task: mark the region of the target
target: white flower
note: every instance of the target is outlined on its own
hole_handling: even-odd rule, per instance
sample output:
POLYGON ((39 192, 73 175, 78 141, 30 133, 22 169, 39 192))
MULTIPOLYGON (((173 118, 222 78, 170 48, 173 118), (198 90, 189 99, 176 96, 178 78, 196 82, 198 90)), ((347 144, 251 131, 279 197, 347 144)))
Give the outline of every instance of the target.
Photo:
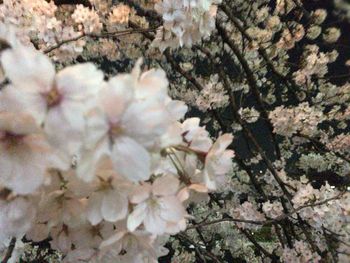
MULTIPOLYGON (((103 76, 102 72, 98 71, 95 66, 89 63, 77 65, 65 68, 56 75, 54 67, 46 56, 29 48, 21 46, 13 50, 6 50, 1 57, 1 61, 7 76, 13 84, 12 89, 17 89, 23 97, 22 101, 26 102, 23 108, 33 115, 39 124, 44 124, 44 129, 48 136, 51 144, 62 154, 62 158, 67 158, 66 162, 70 162, 70 157, 76 153, 81 145, 81 138, 84 134, 85 124, 84 115, 90 105, 90 101, 100 88, 103 80, 103 76)), ((14 91, 13 96, 19 94, 14 91)), ((7 92, 11 93, 11 89, 7 92)))
POLYGON ((82 150, 81 160, 78 164, 78 176, 88 181, 93 178, 94 170, 91 166, 97 163, 100 158, 104 155, 109 155, 118 174, 134 182, 146 180, 150 177, 151 167, 151 160, 150 151, 160 146, 162 137, 167 133, 176 121, 177 118, 183 117, 186 108, 183 104, 171 100, 167 94, 167 87, 168 83, 164 71, 158 70, 154 70, 148 71, 140 75, 140 62, 138 62, 131 74, 125 74, 111 78, 98 95, 99 109, 96 109, 88 115, 86 137, 84 141, 86 142, 85 149, 82 150))
POLYGON ((54 159, 51 148, 46 139, 42 131, 37 125, 32 117, 27 114, 4 112, 0 112, 0 184, 19 194, 27 194, 32 193, 37 190, 40 185, 44 182, 44 178, 46 171, 51 165, 54 159))
POLYGON ((155 240, 155 236, 150 234, 145 231, 139 231, 129 232, 126 226, 126 221, 121 221, 115 225, 115 230, 113 234, 108 238, 103 241, 100 246, 100 251, 98 255, 90 262, 94 263, 103 262, 109 263, 120 262, 126 263, 143 262, 157 262, 157 257, 161 255, 159 246, 161 246, 164 244, 159 244, 158 239, 155 240))
POLYGON ((112 170, 106 170, 104 171, 98 171, 98 182, 96 182, 95 191, 89 196, 88 200, 87 213, 87 217, 91 224, 95 225, 99 223, 103 220, 110 222, 115 222, 123 219, 127 217, 128 211, 128 196, 129 192, 133 189, 133 185, 129 182, 122 178, 118 178, 118 175, 112 170))
POLYGON ((210 139, 208 131, 206 131, 204 127, 199 126, 200 122, 200 118, 190 118, 185 120, 182 124, 182 132, 184 140, 192 150, 193 150, 204 153, 208 152, 210 148, 212 145, 212 140, 210 139))
POLYGON ((132 213, 128 216, 127 225, 129 231, 134 231, 142 222, 147 231, 153 234, 160 235, 171 231, 174 224, 181 224, 186 216, 186 212, 180 201, 176 195, 179 185, 179 181, 174 176, 168 175, 157 178, 152 185, 147 183, 137 188, 132 196, 130 201, 136 205, 132 213))
POLYGON ((4 200, 0 200, 0 242, 7 238, 16 237, 20 239, 24 236, 29 229, 34 219, 36 211, 35 210, 34 205, 31 201, 26 198, 22 197, 17 197, 12 200, 8 201, 4 200))
POLYGON ((232 143, 233 137, 231 134, 224 134, 218 138, 211 148, 206 156, 205 162, 204 175, 204 180, 205 184, 209 190, 215 190, 218 184, 222 184, 224 182, 220 182, 223 178, 230 170, 232 166, 232 159, 234 156, 234 151, 225 149, 232 143))
POLYGON ((190 47, 193 44, 200 41, 202 37, 207 37, 215 27, 215 19, 217 11, 217 7, 215 4, 221 1, 202 0, 202 1, 165 0, 155 4, 155 10, 162 15, 164 22, 163 26, 157 31, 157 35, 154 42, 152 44, 158 47, 163 51, 168 47, 176 47, 185 45, 190 47))

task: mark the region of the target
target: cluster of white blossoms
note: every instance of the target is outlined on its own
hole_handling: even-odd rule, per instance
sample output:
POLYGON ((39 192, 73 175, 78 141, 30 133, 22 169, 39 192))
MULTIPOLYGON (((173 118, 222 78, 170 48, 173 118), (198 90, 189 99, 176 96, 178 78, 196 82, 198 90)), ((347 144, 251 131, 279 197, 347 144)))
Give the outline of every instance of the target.
POLYGON ((310 245, 303 241, 295 241, 293 245, 293 249, 291 249, 287 247, 283 249, 283 253, 282 256, 283 262, 304 263, 308 262, 311 263, 316 263, 320 262, 321 258, 317 253, 313 253, 311 248, 310 245))
POLYGON ((184 202, 189 203, 192 192, 204 195, 222 185, 232 165, 233 150, 227 150, 233 139, 229 134, 221 135, 214 143, 205 129, 199 125, 199 119, 194 118, 179 122, 188 110, 183 102, 172 100, 168 95, 168 82, 164 70, 152 69, 142 73, 140 60, 130 74, 121 74, 104 81, 104 74, 90 62, 67 67, 57 72, 49 59, 40 52, 18 43, 3 51, 0 58, 2 68, 9 83, 0 91, 0 243, 6 244, 13 236, 20 240, 25 236, 27 240, 40 241, 50 238, 51 247, 64 254, 64 262, 79 262, 83 260, 91 262, 156 262, 168 235, 177 233, 185 229, 188 216, 184 202))
POLYGON ((325 203, 314 207, 308 207, 302 210, 299 215, 304 219, 308 221, 309 224, 320 231, 324 228, 334 232, 341 233, 346 230, 346 227, 349 222, 350 197, 349 193, 342 193, 327 183, 319 189, 315 189, 309 184, 302 184, 292 200, 293 204, 295 208, 300 207, 304 205, 316 203, 321 203, 325 200, 335 198, 325 203), (342 196, 342 199, 336 198, 333 197, 342 196))
POLYGON ((283 106, 276 107, 273 111, 270 112, 269 117, 272 123, 274 128, 274 132, 281 135, 289 137, 299 132, 300 134, 308 136, 314 136, 317 131, 317 125, 326 119, 322 111, 320 111, 314 107, 310 107, 308 103, 307 103, 302 103, 295 107, 290 108, 286 108, 283 106))
MULTIPOLYGON (((245 202, 237 208, 233 209, 231 212, 234 218, 242 219, 243 220, 262 221, 266 220, 264 214, 258 211, 255 205, 250 202, 246 201, 248 202, 245 202)), ((247 223, 237 223, 237 226, 241 228, 252 229, 259 229, 260 227, 259 225, 247 223)))
POLYGON ((216 73, 215 75, 211 75, 209 81, 203 85, 203 90, 199 91, 197 96, 196 96, 194 105, 200 110, 204 112, 215 109, 223 108, 229 104, 229 97, 223 86, 223 84, 219 81, 219 77, 216 73))
POLYGON ((336 151, 340 151, 349 152, 350 148, 350 136, 343 133, 337 136, 330 141, 327 146, 328 148, 333 150, 336 151))
MULTIPOLYGON (((123 4, 114 5, 111 1, 92 1, 91 6, 81 4, 69 6, 65 5, 56 5, 54 1, 38 0, 6 0, 0 3, 0 21, 18 28, 17 36, 22 43, 32 45, 44 51, 48 50, 52 58, 61 62, 69 62, 81 55, 90 40, 89 36, 103 33, 106 38, 116 33, 116 29, 121 30, 127 28, 130 19, 139 26, 148 27, 145 17, 136 16, 136 11, 127 5, 123 4)), ((149 4, 163 17, 163 22, 160 26, 153 44, 163 51, 168 47, 176 48, 183 45, 190 46, 199 41, 204 37, 208 37, 215 27, 215 19, 217 11, 217 5, 221 0, 167 0, 149 4)), ((115 49, 116 43, 114 47, 110 45, 111 50, 115 49)))
POLYGON ((270 202, 272 201, 268 201, 268 202, 263 203, 262 209, 267 216, 271 218, 276 218, 280 216, 284 213, 282 204, 280 202, 276 201, 270 202))
POLYGON ((171 262, 223 261, 272 262, 350 262, 350 195, 349 191, 350 153, 349 121, 350 117, 350 84, 347 77, 349 63, 339 29, 327 25, 342 25, 335 20, 333 7, 323 11, 321 3, 312 5, 300 0, 225 0, 101 0, 67 1, 41 0, 2 0, 0 6, 0 39, 0 262, 17 240, 10 262, 39 261, 37 254, 27 254, 25 247, 37 247, 42 253, 47 246, 63 262, 133 262, 157 262, 157 258, 167 253, 164 245, 172 251, 167 256, 171 262), (215 141, 197 118, 183 119, 187 110, 186 104, 191 107, 188 116, 203 116, 202 124, 206 122, 215 141), (141 62, 133 63, 139 56, 145 56, 147 72, 141 70, 141 62), (55 65, 35 48, 55 60, 55 65), (165 70, 150 69, 156 65, 165 70), (82 61, 95 61, 91 63, 78 64, 82 61), (237 146, 235 153, 230 148, 237 146))
POLYGON ((113 25, 114 24, 124 24, 128 23, 130 13, 131 11, 129 6, 123 4, 119 4, 119 5, 113 8, 109 16, 108 21, 109 19, 109 24, 113 25))
POLYGON ((293 73, 295 81, 298 85, 306 85, 310 83, 312 76, 322 77, 326 75, 328 70, 327 64, 334 62, 337 58, 338 54, 337 52, 331 52, 325 53, 319 51, 319 47, 315 45, 308 45, 305 49, 303 55, 302 68, 297 71, 293 73))
POLYGON ((77 5, 72 15, 72 20, 79 25, 79 29, 85 33, 89 34, 90 33, 97 33, 101 31, 103 25, 100 21, 100 17, 99 16, 95 11, 88 8, 80 4, 81 5, 77 5))
POLYGON ((168 47, 172 48, 176 48, 180 46, 191 46, 195 43, 200 41, 204 37, 208 37, 215 28, 215 19, 217 12, 217 5, 221 3, 221 0, 163 0, 155 5, 155 9, 160 15, 161 13, 164 22, 163 26, 158 29, 155 41, 152 43, 156 46, 160 48, 160 50, 164 50, 168 47))
MULTIPOLYGON (((2 23, 16 27, 16 35, 20 41, 26 45, 34 45, 43 50, 57 45, 62 40, 72 39, 80 36, 81 32, 74 27, 73 23, 66 23, 56 17, 56 13, 58 8, 53 1, 37 0, 27 0, 23 1, 19 0, 5 0, 0 6, 0 20, 2 23)), ((79 39, 78 41, 72 42, 61 46, 60 49, 55 51, 53 58, 63 61, 68 59, 72 59, 82 52, 85 44, 85 40, 79 39)))

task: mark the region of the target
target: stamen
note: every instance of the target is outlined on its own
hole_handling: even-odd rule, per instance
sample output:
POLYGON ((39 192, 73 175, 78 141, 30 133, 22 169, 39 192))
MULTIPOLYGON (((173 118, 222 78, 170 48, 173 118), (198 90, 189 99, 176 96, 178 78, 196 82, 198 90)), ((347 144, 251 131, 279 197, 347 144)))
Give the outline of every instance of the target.
POLYGON ((45 94, 45 96, 48 107, 53 107, 59 104, 62 98, 62 97, 57 88, 55 87, 53 87, 50 91, 49 93, 45 94))

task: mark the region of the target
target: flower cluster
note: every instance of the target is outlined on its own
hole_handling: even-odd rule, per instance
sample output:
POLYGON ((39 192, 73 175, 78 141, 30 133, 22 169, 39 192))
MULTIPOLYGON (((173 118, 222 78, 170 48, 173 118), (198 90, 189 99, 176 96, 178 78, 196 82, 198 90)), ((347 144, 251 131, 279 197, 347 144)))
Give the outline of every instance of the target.
POLYGON ((343 133, 334 138, 328 143, 327 147, 330 149, 337 151, 341 151, 348 152, 350 149, 350 136, 343 133))
POLYGON ((5 0, 0 3, 0 55, 0 255, 3 262, 42 261, 52 253, 51 261, 78 262, 155 262, 171 248, 165 261, 206 262, 246 261, 251 262, 349 262, 350 248, 350 195, 350 175, 349 129, 350 111, 349 56, 346 32, 349 5, 343 0, 335 0, 333 5, 318 1, 282 0, 150 0, 91 0, 87 1, 5 0), (145 62, 141 71, 141 62, 134 63, 141 55, 145 62))
POLYGON ((322 228, 339 233, 345 231, 344 226, 348 222, 350 194, 345 194, 341 200, 334 197, 339 196, 339 191, 327 184, 318 189, 313 188, 310 184, 305 184, 307 185, 302 185, 298 191, 293 198, 293 204, 295 208, 303 206, 307 204, 312 204, 319 203, 322 205, 315 206, 311 206, 305 209, 301 210, 299 215, 310 223, 314 227, 322 231, 322 228), (335 198, 323 204, 322 203, 323 200, 335 198))
POLYGON ((188 216, 184 202, 189 199, 192 191, 205 194, 218 188, 231 168, 233 151, 225 149, 232 143, 232 135, 224 134, 214 143, 205 129, 199 125, 199 119, 189 119, 180 123, 187 109, 183 102, 172 100, 167 93, 168 81, 164 71, 155 68, 141 73, 141 61, 138 62, 130 74, 120 74, 105 81, 103 73, 90 62, 67 67, 57 72, 49 59, 41 53, 31 48, 19 44, 1 52, 1 65, 10 83, 0 92, 0 184, 1 188, 0 211, 1 243, 14 236, 19 240, 25 235, 27 239, 37 242, 50 238, 51 247, 64 255, 64 262, 76 262, 83 259, 92 262, 107 262, 107 257, 124 262, 156 262, 167 234, 175 234, 185 229, 188 216))
POLYGON ((283 215, 283 207, 281 203, 276 201, 273 202, 269 201, 267 202, 265 202, 262 207, 263 210, 266 215, 271 218, 277 218, 282 215, 283 215))
MULTIPOLYGON (((243 220, 262 221, 266 218, 265 217, 264 214, 260 213, 252 203, 248 202, 244 202, 242 205, 235 209, 231 212, 234 218, 238 218, 243 220)), ((237 226, 240 227, 250 229, 257 229, 261 226, 258 225, 246 223, 237 223, 237 226)))
POLYGON ((274 132, 281 135, 289 137, 299 132, 300 134, 308 136, 313 136, 317 130, 317 125, 323 121, 324 117, 322 112, 314 108, 309 106, 308 103, 300 103, 297 107, 291 108, 286 108, 282 106, 276 108, 270 113, 269 117, 274 127, 274 132))
POLYGON ((215 75, 210 77, 210 81, 205 85, 203 90, 201 90, 196 98, 195 103, 196 107, 200 110, 204 112, 209 111, 207 110, 222 108, 228 105, 229 98, 226 91, 224 89, 223 85, 219 82, 218 75, 215 75))
POLYGON ((162 27, 158 29, 156 38, 153 44, 164 51, 167 47, 176 48, 179 46, 191 46, 202 39, 204 37, 208 37, 215 27, 215 18, 217 11, 217 6, 222 0, 211 0, 207 1, 195 0, 163 0, 155 5, 155 10, 162 16, 164 23, 162 27))
POLYGON ((319 51, 319 47, 315 45, 311 45, 306 48, 304 55, 304 60, 303 67, 299 70, 293 74, 295 79, 296 83, 300 85, 305 85, 310 82, 312 76, 315 75, 322 77, 326 74, 328 69, 327 64, 335 61, 338 56, 331 53, 327 54, 319 51))
POLYGON ((303 263, 310 262, 315 263, 320 262, 321 258, 317 253, 312 253, 309 245, 306 243, 302 241, 296 241, 294 244, 294 249, 286 248, 283 251, 282 257, 284 262, 303 263))
POLYGON ((72 15, 72 20, 79 25, 81 31, 88 34, 91 33, 97 33, 101 31, 102 27, 102 23, 100 22, 100 18, 98 14, 95 11, 83 6, 84 5, 77 5, 77 6, 72 15))
MULTIPOLYGON (((6 24, 16 26, 16 35, 23 44, 28 44, 36 46, 43 50, 57 45, 60 41, 75 38, 80 36, 80 32, 74 28, 71 23, 67 21, 66 23, 56 17, 57 7, 53 1, 38 0, 30 1, 6 0, 0 6, 0 21, 6 24)), ((77 56, 77 54, 81 53, 85 44, 85 40, 81 40, 61 45, 60 49, 55 51, 54 58, 58 60, 65 60, 73 58, 77 56)))
POLYGON ((117 6, 113 8, 113 9, 109 16, 109 24, 123 24, 128 23, 129 20, 130 10, 131 12, 130 8, 126 5, 121 4, 117 6))

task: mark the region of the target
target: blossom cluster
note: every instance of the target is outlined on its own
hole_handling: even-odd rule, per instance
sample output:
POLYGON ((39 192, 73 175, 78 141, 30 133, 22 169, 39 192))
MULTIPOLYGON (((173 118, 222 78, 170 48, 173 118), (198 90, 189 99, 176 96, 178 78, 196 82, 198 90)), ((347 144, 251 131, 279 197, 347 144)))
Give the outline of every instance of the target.
POLYGON ((293 262, 297 263, 310 262, 315 263, 320 262, 321 258, 317 253, 312 253, 309 245, 306 243, 302 241, 296 241, 294 244, 294 249, 286 248, 283 251, 282 257, 285 263, 286 262, 293 262))
POLYGON ((213 75, 215 76, 211 76, 209 82, 204 85, 204 89, 200 91, 198 95, 196 97, 194 102, 193 103, 198 109, 204 112, 213 109, 223 108, 228 105, 229 97, 224 89, 223 85, 219 82, 218 77, 218 75, 213 75))
MULTIPOLYGON (((344 225, 348 224, 349 202, 350 195, 346 193, 342 200, 338 200, 336 199, 319 206, 311 207, 301 210, 300 216, 305 219, 314 227, 320 230, 323 228, 339 233, 345 230, 344 225)), ((331 187, 329 184, 327 184, 319 189, 315 189, 309 184, 305 184, 307 185, 302 185, 298 191, 293 198, 294 207, 299 207, 306 204, 310 203, 321 202, 325 200, 339 195, 339 192, 331 187)))
POLYGON ((317 130, 317 125, 322 122, 323 118, 323 113, 315 108, 311 107, 306 103, 303 103, 294 108, 285 108, 282 106, 275 108, 274 111, 270 112, 270 119, 273 124, 275 133, 289 137, 299 132, 300 134, 308 136, 313 136, 317 130))
POLYGON ((217 11, 217 6, 222 0, 208 0, 204 1, 200 0, 163 0, 155 5, 155 10, 162 16, 164 23, 162 27, 157 30, 156 40, 152 43, 164 51, 167 47, 176 48, 180 46, 187 46, 189 47, 198 42, 204 37, 208 37, 215 27, 215 19, 217 11))
POLYGON ((80 28, 79 29, 85 33, 87 34, 92 33, 97 33, 101 31, 102 27, 102 23, 100 22, 100 18, 96 12, 82 5, 77 5, 77 6, 72 15, 72 18, 76 24, 78 24, 80 28))
POLYGON ((346 13, 349 5, 343 0, 336 0, 333 5, 318 1, 282 0, 220 0, 93 0, 83 1, 5 0, 0 3, 0 20, 8 26, 0 26, 1 50, 0 93, 0 159, 0 252, 2 259, 17 237, 12 261, 38 259, 37 244, 44 255, 49 242, 55 258, 69 262, 156 262, 158 257, 167 253, 164 244, 172 251, 166 256, 175 262, 229 262, 237 260, 251 262, 350 262, 349 208, 350 164, 349 141, 350 97, 348 43, 346 36, 346 13), (147 69, 142 73, 140 62, 134 63, 142 55, 147 69), (55 66, 43 55, 32 48, 43 51, 55 61, 55 66), (34 254, 27 255, 30 247, 34 254))
POLYGON ((37 243, 50 237, 51 247, 64 255, 64 262, 76 262, 84 260, 91 262, 156 262, 167 236, 185 229, 188 217, 184 202, 190 198, 192 192, 198 192, 204 195, 217 189, 225 180, 225 175, 231 170, 233 151, 227 150, 233 139, 230 134, 223 134, 214 142, 196 117, 180 122, 188 108, 182 102, 171 99, 167 93, 168 81, 164 71, 157 69, 141 72, 141 61, 137 62, 131 73, 119 74, 104 81, 103 73, 92 63, 84 63, 66 67, 57 72, 48 57, 30 47, 17 43, 1 53, 1 66, 9 82, 0 92, 0 184, 1 188, 0 211, 1 244, 15 236, 19 241, 23 236, 37 243))
MULTIPOLYGON (((81 55, 88 42, 94 42, 89 36, 95 36, 102 33, 107 39, 117 33, 129 27, 128 22, 130 20, 137 25, 145 26, 147 23, 144 17, 138 16, 132 8, 125 4, 119 4, 115 5, 111 2, 92 1, 91 6, 86 6, 79 4, 70 7, 65 5, 56 7, 54 1, 36 0, 32 1, 6 0, 0 6, 0 22, 18 27, 17 37, 24 43, 33 45, 44 51, 49 51, 51 57, 58 61, 70 61, 81 55)), ((183 45, 190 46, 198 42, 204 37, 208 37, 215 26, 216 6, 222 1, 181 1, 166 0, 155 3, 154 8, 162 16, 163 24, 158 28, 156 37, 152 45, 163 50, 168 47, 176 48, 183 45)), ((115 42, 114 46, 105 45, 112 50, 119 45, 115 42)), ((89 52, 91 56, 95 53, 89 52)))
MULTIPOLYGON (((106 35, 105 40, 108 41, 110 36, 117 31, 125 30, 131 14, 131 8, 126 5, 120 4, 114 7, 111 2, 99 3, 93 1, 92 6, 86 6, 79 4, 71 6, 67 5, 61 5, 57 6, 54 1, 36 0, 27 1, 11 0, 7 0, 0 4, 0 21, 8 25, 16 27, 16 34, 18 39, 25 45, 32 45, 47 53, 56 61, 63 62, 67 64, 75 59, 84 52, 87 46, 94 41, 90 36, 106 35)), ((104 47, 112 52, 118 47, 117 43, 103 45, 104 47)), ((96 53, 90 50, 89 54, 97 56, 96 53)), ((139 17, 134 14, 132 18, 136 19, 139 17)), ((105 52, 98 53, 103 56, 105 52)), ((112 60, 115 58, 106 56, 112 60)))
MULTIPOLYGON (((37 0, 33 1, 5 0, 0 6, 0 20, 5 24, 16 27, 16 35, 23 44, 37 46, 43 50, 56 45, 62 40, 72 39, 80 36, 80 31, 71 24, 57 18, 56 15, 58 8, 53 1, 37 0)), ((60 49, 55 51, 54 58, 61 60, 70 59, 75 57, 82 52, 85 42, 85 41, 81 39, 78 41, 68 43, 60 47, 60 49)), ((79 6, 75 16, 78 18, 79 10, 85 10, 79 6)), ((87 20, 86 23, 90 23, 87 20)))
POLYGON ((337 57, 337 53, 331 53, 325 54, 327 53, 319 52, 319 47, 315 45, 311 45, 306 48, 304 54, 305 59, 303 67, 299 70, 294 73, 294 77, 297 84, 302 85, 306 84, 310 81, 312 76, 315 75, 322 77, 327 73, 327 64, 331 63, 335 61, 337 57))

